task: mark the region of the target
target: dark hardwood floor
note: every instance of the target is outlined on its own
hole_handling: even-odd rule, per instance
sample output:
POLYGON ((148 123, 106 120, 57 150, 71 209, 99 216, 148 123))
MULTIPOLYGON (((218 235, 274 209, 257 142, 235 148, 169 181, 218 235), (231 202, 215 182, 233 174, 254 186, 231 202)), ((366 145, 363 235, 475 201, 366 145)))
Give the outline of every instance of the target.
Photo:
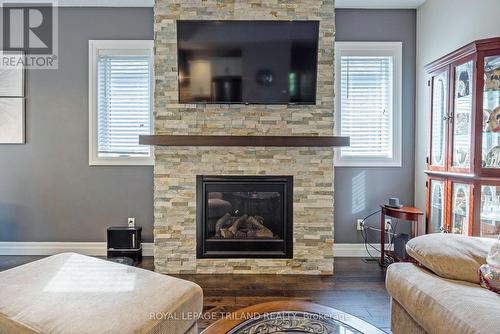
MULTIPOLYGON (((384 287, 385 270, 380 268, 376 262, 368 262, 360 258, 335 258, 335 274, 331 276, 287 275, 177 275, 177 277, 195 282, 203 288, 204 294, 204 312, 212 312, 219 315, 262 302, 290 299, 295 299, 313 302, 335 308, 358 317, 385 331, 390 333, 390 299, 384 287)), ((0 256, 0 271, 4 270, 42 258, 41 256, 0 256)), ((146 256, 138 266, 145 269, 153 270, 153 259, 146 256)), ((214 319, 199 320, 199 328, 203 329, 216 320, 214 319)))

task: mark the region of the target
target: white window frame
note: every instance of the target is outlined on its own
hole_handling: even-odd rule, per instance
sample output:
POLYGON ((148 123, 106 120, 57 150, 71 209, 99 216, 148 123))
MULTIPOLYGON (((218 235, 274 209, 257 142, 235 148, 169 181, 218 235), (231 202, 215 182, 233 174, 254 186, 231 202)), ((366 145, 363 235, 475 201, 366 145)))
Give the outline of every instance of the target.
POLYGON ((335 153, 335 167, 402 167, 402 61, 402 42, 335 42, 335 71, 336 75, 335 84, 335 94, 336 98, 335 107, 335 131, 336 135, 341 135, 341 59, 342 55, 367 56, 393 56, 393 88, 392 133, 392 158, 366 157, 342 157, 340 150, 335 153))
MULTIPOLYGON (((98 84, 98 58, 100 50, 124 50, 122 52, 138 50, 149 50, 153 60, 153 48, 154 42, 151 40, 89 40, 89 134, 89 165, 93 166, 100 165, 137 166, 145 165, 148 166, 154 165, 154 150, 152 145, 150 149, 149 157, 99 157, 97 148, 98 110, 98 98, 97 94, 98 84)), ((153 134, 154 130, 153 103, 154 79, 154 75, 151 75, 150 118, 150 134, 153 134)))

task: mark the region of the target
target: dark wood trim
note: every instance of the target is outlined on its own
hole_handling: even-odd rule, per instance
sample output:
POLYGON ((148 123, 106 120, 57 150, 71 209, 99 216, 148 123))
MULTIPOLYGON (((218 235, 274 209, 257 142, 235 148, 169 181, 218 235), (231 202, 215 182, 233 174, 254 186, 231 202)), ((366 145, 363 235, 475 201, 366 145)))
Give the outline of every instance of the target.
POLYGON ((500 37, 478 40, 477 40, 462 47, 428 64, 424 67, 426 72, 430 73, 449 65, 465 57, 473 54, 480 51, 486 51, 495 49, 500 48, 500 37))
MULTIPOLYGON (((389 216, 397 219, 404 220, 413 221, 417 221, 419 217, 423 216, 423 212, 417 208, 413 207, 409 207, 393 208, 383 205, 381 205, 381 207, 383 215, 389 216)), ((385 229, 385 224, 384 224, 383 228, 385 229)), ((384 222, 385 223, 385 219, 384 222)))
POLYGON ((474 69, 476 72, 474 76, 476 80, 475 81, 474 91, 475 99, 475 122, 472 127, 473 133, 472 132, 475 147, 476 151, 472 157, 473 159, 473 170, 478 174, 482 176, 487 176, 482 173, 482 149, 483 123, 483 99, 484 91, 483 93, 484 81, 484 52, 478 53, 476 64, 476 68, 474 69))
POLYGON ((479 181, 483 183, 495 183, 499 181, 499 178, 493 177, 483 176, 475 174, 467 174, 448 171, 442 171, 426 170, 423 172, 429 176, 446 178, 450 178, 459 180, 463 180, 464 182, 473 181, 479 181))
MULTIPOLYGON (((476 206, 477 205, 473 205, 476 203, 476 193, 475 189, 477 184, 476 182, 471 182, 473 183, 469 183, 470 188, 469 191, 469 213, 468 230, 467 232, 469 236, 471 235, 475 235, 473 230, 480 230, 480 224, 481 226, 480 220, 478 220, 479 224, 474 224, 474 211, 480 208, 480 204, 476 206), (478 225, 475 228, 474 225, 478 225)), ((480 233, 478 233, 477 236, 480 236, 480 233)))
MULTIPOLYGON (((443 198, 444 204, 444 219, 443 226, 446 233, 451 233, 452 227, 452 221, 453 199, 453 181, 449 178, 445 178, 444 183, 445 181, 445 193, 443 198)), ((455 179, 453 180, 463 181, 465 181, 461 179, 455 179)))
POLYGON ((328 316, 334 319, 338 319, 343 323, 367 334, 383 334, 384 332, 358 318, 333 308, 309 302, 292 300, 283 300, 263 303, 247 307, 234 312, 227 317, 214 323, 202 332, 202 334, 222 334, 227 333, 240 324, 256 316, 274 312, 287 311, 299 311, 328 316))
POLYGON ((349 137, 333 136, 222 136, 200 135, 144 135, 139 137, 139 143, 143 145, 174 146, 253 146, 276 147, 329 147, 350 146, 350 141, 349 137))
POLYGON ((472 55, 476 52, 476 46, 475 41, 449 54, 442 57, 431 63, 427 64, 424 68, 428 73, 437 71, 442 68, 458 61, 467 56, 472 55))
MULTIPOLYGON (((482 186, 487 184, 481 184, 480 181, 475 181, 473 185, 472 193, 472 197, 470 201, 471 205, 471 209, 472 213, 470 217, 470 223, 469 227, 470 235, 475 236, 481 236, 481 190, 482 186), (473 223, 477 221, 479 223, 473 223)), ((497 182, 500 184, 500 181, 497 182)))

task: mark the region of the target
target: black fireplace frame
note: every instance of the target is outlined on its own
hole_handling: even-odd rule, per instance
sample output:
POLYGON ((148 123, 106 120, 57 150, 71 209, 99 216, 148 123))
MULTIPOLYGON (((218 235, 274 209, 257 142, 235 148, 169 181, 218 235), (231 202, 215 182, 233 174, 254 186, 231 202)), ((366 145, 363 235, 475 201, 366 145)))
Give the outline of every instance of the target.
POLYGON ((244 176, 224 175, 220 176, 198 175, 196 179, 196 197, 197 209, 196 213, 197 249, 197 258, 293 258, 293 176, 244 176), (207 241, 206 236, 205 216, 206 212, 204 203, 207 203, 206 194, 206 185, 211 184, 247 184, 250 182, 258 182, 262 184, 280 185, 284 185, 284 200, 283 219, 284 223, 283 232, 283 239, 273 240, 264 239, 260 240, 211 240, 207 241), (216 243, 228 249, 215 251, 207 249, 207 242, 216 243), (232 245, 247 248, 247 250, 230 250, 232 245), (259 244, 260 248, 269 248, 262 250, 248 250, 256 247, 254 246, 259 244))

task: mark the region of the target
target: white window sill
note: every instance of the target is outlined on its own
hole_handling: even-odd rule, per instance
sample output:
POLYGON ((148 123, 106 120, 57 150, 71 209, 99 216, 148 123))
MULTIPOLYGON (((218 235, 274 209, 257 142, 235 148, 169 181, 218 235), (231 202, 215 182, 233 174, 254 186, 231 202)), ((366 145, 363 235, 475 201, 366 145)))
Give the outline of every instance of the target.
POLYGON ((154 157, 142 158, 125 158, 96 158, 89 161, 89 166, 154 166, 154 157))
POLYGON ((403 164, 399 161, 386 161, 388 162, 381 161, 377 162, 367 161, 334 161, 334 167, 356 167, 371 168, 382 167, 401 168, 403 164))

